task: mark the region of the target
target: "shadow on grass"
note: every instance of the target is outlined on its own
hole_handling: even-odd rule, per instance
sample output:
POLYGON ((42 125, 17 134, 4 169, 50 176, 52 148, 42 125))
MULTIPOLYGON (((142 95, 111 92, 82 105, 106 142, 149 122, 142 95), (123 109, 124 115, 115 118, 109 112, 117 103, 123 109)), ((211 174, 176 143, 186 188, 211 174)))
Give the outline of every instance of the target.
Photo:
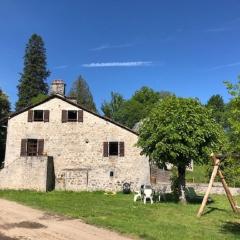
POLYGON ((227 234, 227 233, 231 233, 235 235, 238 235, 239 237, 240 233, 240 223, 238 222, 232 222, 228 221, 230 222, 226 222, 222 225, 221 232, 227 234))
POLYGON ((226 212, 230 212, 228 210, 214 207, 208 207, 207 211, 204 212, 203 215, 206 215, 211 213, 215 211, 226 212))
MULTIPOLYGON (((161 196, 161 201, 159 202, 167 202, 178 203, 179 201, 177 197, 172 193, 165 193, 165 194, 161 196)), ((154 199, 155 202, 159 201, 158 200, 158 196, 155 196, 154 199)))
MULTIPOLYGON (((165 197, 161 198, 161 202, 172 202, 177 203, 179 202, 179 198, 172 193, 167 193, 166 192, 165 197)), ((192 197, 186 196, 187 203, 192 204, 201 204, 203 200, 203 196, 196 195, 194 196, 190 196, 192 197)), ((214 203, 214 201, 210 198, 209 197, 207 204, 208 205, 212 203, 214 203)))
POLYGON ((143 234, 140 234, 141 239, 151 240, 155 240, 158 238, 153 237, 146 233, 141 233, 143 234))

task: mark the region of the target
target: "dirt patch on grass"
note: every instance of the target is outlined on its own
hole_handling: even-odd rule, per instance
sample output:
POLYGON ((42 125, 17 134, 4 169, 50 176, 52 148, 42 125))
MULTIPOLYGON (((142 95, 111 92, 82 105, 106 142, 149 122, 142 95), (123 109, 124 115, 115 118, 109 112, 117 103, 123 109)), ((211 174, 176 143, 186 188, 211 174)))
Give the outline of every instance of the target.
POLYGON ((51 220, 53 219, 59 221, 72 220, 73 218, 65 216, 53 214, 54 213, 47 213, 47 212, 43 214, 44 215, 38 218, 40 220, 51 220))
POLYGON ((14 223, 1 225, 0 224, 0 228, 7 230, 14 228, 22 228, 35 229, 46 228, 48 227, 44 225, 37 222, 23 221, 18 223, 14 223))
POLYGON ((19 238, 17 238, 9 237, 0 232, 0 239, 3 240, 19 240, 19 238))

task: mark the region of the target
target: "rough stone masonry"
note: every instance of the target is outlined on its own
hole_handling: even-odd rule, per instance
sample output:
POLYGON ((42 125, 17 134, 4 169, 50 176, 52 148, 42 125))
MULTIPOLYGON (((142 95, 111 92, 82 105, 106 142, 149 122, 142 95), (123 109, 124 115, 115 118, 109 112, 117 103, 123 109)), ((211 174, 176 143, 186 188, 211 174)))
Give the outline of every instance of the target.
POLYGON ((63 96, 55 93, 55 95, 51 95, 48 99, 39 104, 18 113, 11 115, 8 120, 5 162, 5 168, 0 171, 0 188, 19 189, 32 189, 46 191, 51 184, 51 188, 76 191, 83 190, 109 190, 113 191, 120 190, 124 182, 131 183, 131 189, 139 188, 141 184, 149 184, 150 176, 149 163, 148 158, 140 154, 142 150, 135 145, 139 136, 132 131, 81 107, 63 96), (52 160, 51 172, 49 169, 49 156, 52 160))

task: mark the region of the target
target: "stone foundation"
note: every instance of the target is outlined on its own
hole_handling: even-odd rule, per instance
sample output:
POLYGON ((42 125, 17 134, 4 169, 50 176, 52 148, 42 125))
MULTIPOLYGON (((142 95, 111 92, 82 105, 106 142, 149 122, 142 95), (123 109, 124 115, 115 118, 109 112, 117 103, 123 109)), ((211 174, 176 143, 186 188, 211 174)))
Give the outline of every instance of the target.
POLYGON ((10 164, 6 166, 0 170, 0 189, 14 189, 19 190, 26 189, 40 191, 45 191, 49 190, 51 184, 52 178, 52 174, 51 162, 51 157, 42 156, 40 157, 20 157, 10 164))

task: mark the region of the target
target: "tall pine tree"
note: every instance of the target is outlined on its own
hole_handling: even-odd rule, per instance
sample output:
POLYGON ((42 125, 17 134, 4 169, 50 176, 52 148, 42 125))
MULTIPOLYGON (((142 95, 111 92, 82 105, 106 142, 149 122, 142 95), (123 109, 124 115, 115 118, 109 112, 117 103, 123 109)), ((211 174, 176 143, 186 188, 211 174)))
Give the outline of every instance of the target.
POLYGON ((94 102, 93 97, 90 90, 88 85, 84 78, 80 75, 76 81, 74 81, 71 89, 69 95, 69 97, 75 98, 77 101, 77 103, 81 105, 87 109, 92 111, 97 112, 96 106, 94 102))
POLYGON ((18 90, 18 94, 19 98, 16 104, 16 111, 31 104, 31 99, 36 96, 40 94, 48 94, 48 86, 46 82, 47 77, 50 75, 50 71, 47 70, 46 51, 43 40, 42 40, 41 36, 37 35, 38 34, 33 34, 30 38, 26 46, 24 58, 24 66, 23 73, 21 73, 21 77, 19 81, 18 90))
MULTIPOLYGON (((0 89, 0 119, 4 118, 5 117, 9 114, 10 110, 10 103, 8 99, 8 96, 0 89)), ((2 163, 4 160, 5 155, 6 137, 6 126, 5 128, 4 124, 0 124, 0 168, 2 167, 2 163)))

